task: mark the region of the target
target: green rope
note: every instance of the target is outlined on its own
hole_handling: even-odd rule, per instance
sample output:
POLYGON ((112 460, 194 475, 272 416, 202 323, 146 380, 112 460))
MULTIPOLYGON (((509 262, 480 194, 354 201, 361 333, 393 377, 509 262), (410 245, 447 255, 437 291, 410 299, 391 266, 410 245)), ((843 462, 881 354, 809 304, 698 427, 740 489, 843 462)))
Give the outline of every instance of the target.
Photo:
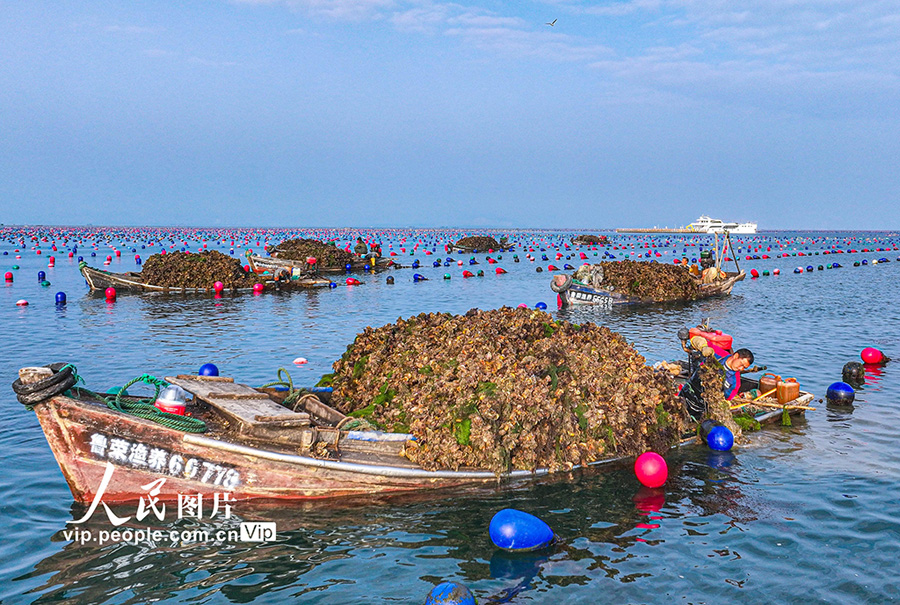
MULTIPOLYGON (((167 382, 148 374, 144 374, 126 383, 116 394, 115 397, 97 393, 85 388, 75 386, 72 390, 80 392, 104 401, 109 408, 148 420, 172 429, 193 433, 201 433, 208 430, 204 421, 194 418, 165 412, 155 407, 154 403, 158 397, 162 388, 169 386, 167 382), (153 386, 155 391, 153 396, 141 399, 131 398, 126 400, 124 395, 128 387, 140 382, 153 386)), ((84 383, 83 379, 77 372, 73 365, 68 364, 79 382, 84 383)))
POLYGON ((293 409, 293 406, 303 393, 303 389, 295 389, 292 378, 287 370, 283 367, 278 369, 277 376, 278 380, 265 384, 259 387, 260 389, 280 386, 287 387, 288 393, 283 402, 284 406, 293 409))

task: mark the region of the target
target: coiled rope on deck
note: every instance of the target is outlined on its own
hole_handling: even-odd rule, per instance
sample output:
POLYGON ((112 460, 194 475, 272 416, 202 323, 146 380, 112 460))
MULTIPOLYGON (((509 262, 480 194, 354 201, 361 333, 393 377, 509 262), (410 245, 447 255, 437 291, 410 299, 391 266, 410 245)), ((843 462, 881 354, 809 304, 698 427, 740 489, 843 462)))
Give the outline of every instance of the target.
POLYGON ((206 423, 195 418, 164 412, 153 405, 159 395, 162 388, 169 386, 167 382, 146 373, 130 381, 120 388, 116 394, 101 394, 77 385, 85 382, 74 365, 58 363, 46 366, 54 372, 51 376, 39 382, 25 385, 18 378, 12 385, 19 401, 30 411, 35 404, 70 390, 77 395, 86 395, 104 402, 111 409, 152 421, 163 426, 184 432, 201 433, 206 431, 206 423), (125 396, 127 388, 139 382, 154 386, 155 391, 153 396, 141 399, 125 396))
POLYGON ((277 380, 269 383, 264 384, 259 387, 261 389, 275 387, 284 387, 288 389, 288 394, 283 401, 283 405, 293 410, 295 405, 303 394, 303 390, 294 387, 291 375, 285 368, 281 367, 276 374, 277 380))

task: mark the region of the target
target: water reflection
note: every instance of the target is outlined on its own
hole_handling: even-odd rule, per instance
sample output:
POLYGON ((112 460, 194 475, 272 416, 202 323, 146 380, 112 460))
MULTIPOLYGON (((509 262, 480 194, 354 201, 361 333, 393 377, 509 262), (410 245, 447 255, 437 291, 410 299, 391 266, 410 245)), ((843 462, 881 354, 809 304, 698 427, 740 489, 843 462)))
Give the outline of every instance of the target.
MULTIPOLYGON (((365 585, 390 569, 409 582, 436 583, 450 574, 479 592, 481 603, 517 602, 523 593, 542 593, 554 587, 586 584, 598 576, 628 583, 649 574, 640 570, 643 555, 633 549, 663 545, 683 530, 695 536, 714 527, 692 521, 697 517, 721 516, 726 526, 741 526, 758 518, 743 501, 742 484, 732 475, 740 463, 726 456, 704 465, 705 452, 699 451, 673 461, 673 479, 665 489, 639 488, 629 468, 584 471, 546 479, 537 483, 496 489, 476 488, 450 493, 418 494, 385 500, 360 499, 339 503, 236 503, 232 519, 185 519, 120 527, 159 533, 137 541, 97 543, 101 532, 114 530, 101 511, 78 529, 90 531, 93 539, 82 544, 72 541, 71 526, 50 536, 52 542, 69 542, 14 582, 43 577, 43 583, 29 590, 38 604, 64 601, 140 603, 172 598, 203 601, 214 593, 238 604, 283 591, 296 596, 328 588, 337 595, 362 594, 353 584, 365 585), (495 511, 508 506, 531 511, 552 525, 559 541, 544 551, 514 555, 492 547, 486 529, 495 511), (276 542, 258 544, 239 540, 241 522, 249 521, 276 522, 278 533, 276 542), (443 573, 427 573, 432 565, 443 573)), ((115 507, 114 512, 121 516, 134 515, 133 507, 115 507)), ((71 519, 85 515, 83 505, 72 505, 71 519)))

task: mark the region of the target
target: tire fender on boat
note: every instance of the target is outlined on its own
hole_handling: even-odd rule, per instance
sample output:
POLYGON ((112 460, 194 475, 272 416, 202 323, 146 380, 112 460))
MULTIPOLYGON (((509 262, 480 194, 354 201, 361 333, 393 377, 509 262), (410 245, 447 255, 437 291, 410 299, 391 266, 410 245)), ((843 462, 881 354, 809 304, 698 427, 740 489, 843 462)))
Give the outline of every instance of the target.
POLYGON ((571 276, 566 274, 558 274, 553 277, 550 287, 553 292, 560 293, 564 292, 570 288, 573 280, 571 276))

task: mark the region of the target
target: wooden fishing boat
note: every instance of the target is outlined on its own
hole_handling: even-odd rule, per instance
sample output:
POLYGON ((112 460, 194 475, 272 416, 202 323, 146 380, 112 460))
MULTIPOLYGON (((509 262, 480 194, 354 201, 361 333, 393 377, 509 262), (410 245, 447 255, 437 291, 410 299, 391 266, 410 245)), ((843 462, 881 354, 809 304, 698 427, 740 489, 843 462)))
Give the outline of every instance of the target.
MULTIPOLYGON (((204 434, 183 432, 109 407, 101 398, 79 391, 60 391, 75 386, 74 378, 32 404, 34 411, 76 501, 92 503, 100 490, 104 503, 135 501, 147 493, 147 485, 164 478, 159 487, 159 499, 172 501, 185 494, 211 497, 228 492, 230 498, 299 500, 372 495, 387 495, 442 488, 525 480, 549 474, 547 469, 532 471, 517 470, 500 477, 487 470, 427 471, 403 456, 404 448, 413 435, 347 429, 349 418, 309 393, 289 408, 281 404, 288 393, 274 389, 252 388, 227 378, 181 375, 165 379, 193 395, 188 414, 207 423, 204 434)), ((50 376, 48 368, 22 368, 20 384, 44 385, 50 376)), ((781 410, 758 415, 762 424, 781 419, 781 410)), ((595 461, 590 467, 624 460, 620 457, 595 461)), ((811 401, 812 395, 804 392, 797 403, 811 401)), ((697 442, 696 436, 686 435, 682 444, 697 442)), ((803 409, 790 410, 791 415, 803 414, 803 409)))
MULTIPOLYGON (((305 261, 279 258, 274 256, 265 257, 253 254, 248 254, 247 259, 252 271, 259 273, 267 272, 274 273, 286 270, 294 274, 308 273, 309 269, 305 261)), ((351 272, 363 272, 366 266, 372 267, 370 258, 357 257, 351 263, 351 272)), ((374 271, 379 271, 395 267, 396 263, 388 257, 377 257, 375 261, 374 271)), ((333 274, 346 272, 346 266, 329 266, 316 264, 316 273, 333 274)))
MULTIPOLYGON (((631 296, 612 290, 593 288, 566 275, 566 283, 560 286, 555 281, 551 281, 551 287, 558 295, 560 306, 565 307, 573 305, 595 305, 610 308, 614 305, 629 305, 652 304, 659 301, 631 296)), ((700 294, 695 300, 726 296, 730 295, 735 284, 745 279, 745 272, 728 272, 725 279, 709 284, 700 284, 700 294)))
MULTIPOLYGON (((182 387, 195 397, 189 413, 207 423, 207 432, 200 434, 182 432, 108 407, 103 401, 57 394, 34 405, 34 411, 76 501, 91 502, 97 494, 109 464, 114 468, 102 494, 103 502, 135 501, 147 493, 144 486, 161 478, 165 479, 159 498, 173 501, 181 494, 229 493, 234 499, 276 499, 295 500, 398 493, 479 483, 496 484, 498 476, 484 470, 427 471, 401 455, 403 448, 412 435, 343 429, 349 418, 312 396, 305 397, 295 411, 278 404, 286 393, 252 388, 222 377, 188 376, 167 377, 165 381, 182 387), (312 455, 312 451, 327 452, 326 457, 312 455)), ((546 470, 511 472, 502 479, 514 480, 547 475, 546 470)))
MULTIPOLYGON (((88 285, 92 291, 103 291, 109 287, 113 287, 119 292, 157 292, 180 293, 209 293, 214 291, 212 286, 201 288, 160 286, 145 283, 140 272, 113 273, 91 267, 83 262, 79 268, 88 285)), ((262 284, 279 290, 284 289, 330 287, 331 281, 319 276, 304 275, 296 279, 280 281, 270 280, 262 284)), ((253 288, 239 288, 232 291, 251 291, 253 288)))

